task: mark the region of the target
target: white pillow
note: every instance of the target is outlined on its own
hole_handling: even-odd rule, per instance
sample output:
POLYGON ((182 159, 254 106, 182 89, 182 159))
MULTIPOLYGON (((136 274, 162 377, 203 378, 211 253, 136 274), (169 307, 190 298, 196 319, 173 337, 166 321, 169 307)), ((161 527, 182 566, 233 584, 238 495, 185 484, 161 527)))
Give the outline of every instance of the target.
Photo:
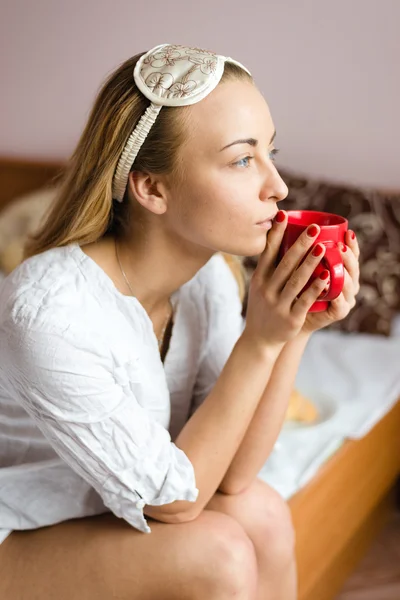
POLYGON ((36 230, 44 218, 47 211, 54 200, 58 191, 58 187, 45 187, 23 195, 16 198, 9 203, 0 213, 0 269, 6 273, 10 272, 21 262, 23 253, 23 248, 28 235, 36 230))

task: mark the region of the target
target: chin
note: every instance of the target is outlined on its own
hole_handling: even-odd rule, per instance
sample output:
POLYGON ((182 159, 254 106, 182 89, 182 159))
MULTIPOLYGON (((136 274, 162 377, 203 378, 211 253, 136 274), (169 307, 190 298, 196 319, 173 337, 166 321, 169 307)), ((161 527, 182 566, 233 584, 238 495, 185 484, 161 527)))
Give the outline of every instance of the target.
POLYGON ((257 239, 243 241, 242 243, 237 243, 234 245, 228 245, 224 248, 219 250, 221 252, 234 255, 244 257, 249 257, 256 256, 260 254, 264 251, 266 244, 266 237, 265 233, 261 238, 257 239))
POLYGON ((248 242, 243 248, 242 256, 255 256, 261 254, 265 249, 267 241, 267 237, 266 232, 262 232, 262 234, 255 237, 251 240, 248 240, 248 242))

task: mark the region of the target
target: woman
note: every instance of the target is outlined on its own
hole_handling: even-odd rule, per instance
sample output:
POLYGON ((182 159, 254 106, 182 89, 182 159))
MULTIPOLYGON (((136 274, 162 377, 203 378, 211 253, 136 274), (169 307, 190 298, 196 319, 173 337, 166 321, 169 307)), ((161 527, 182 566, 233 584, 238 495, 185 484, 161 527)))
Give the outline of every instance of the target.
POLYGON ((64 177, 58 199, 43 228, 28 243, 24 261, 0 287, 0 396, 7 425, 1 429, 0 516, 4 542, 0 546, 0 595, 10 598, 73 599, 257 599, 292 600, 297 596, 293 536, 288 508, 278 494, 256 477, 278 436, 301 356, 311 333, 348 314, 358 290, 358 242, 347 233, 346 272, 344 290, 325 313, 307 313, 328 281, 320 278, 298 296, 324 254, 308 253, 318 233, 318 226, 308 227, 276 268, 277 255, 288 215, 277 206, 288 192, 273 163, 275 130, 269 109, 246 68, 237 62, 197 48, 163 45, 126 61, 103 85, 64 177), (238 286, 221 254, 247 256, 262 254, 250 284, 246 323, 242 323, 238 286))

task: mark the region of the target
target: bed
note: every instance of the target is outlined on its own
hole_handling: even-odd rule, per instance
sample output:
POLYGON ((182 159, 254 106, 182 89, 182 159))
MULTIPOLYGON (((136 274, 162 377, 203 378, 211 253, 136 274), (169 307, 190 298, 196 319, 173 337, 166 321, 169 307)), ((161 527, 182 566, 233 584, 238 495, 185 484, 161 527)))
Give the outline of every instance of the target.
MULTIPOLYGON (((398 396, 379 420, 357 439, 347 440, 338 446, 305 484, 289 498, 297 539, 297 555, 299 578, 299 600, 333 600, 345 581, 360 559, 398 501, 398 478, 400 470, 400 400, 398 396)), ((62 163, 50 161, 36 161, 0 157, 0 211, 15 198, 46 185, 63 169, 62 163)))

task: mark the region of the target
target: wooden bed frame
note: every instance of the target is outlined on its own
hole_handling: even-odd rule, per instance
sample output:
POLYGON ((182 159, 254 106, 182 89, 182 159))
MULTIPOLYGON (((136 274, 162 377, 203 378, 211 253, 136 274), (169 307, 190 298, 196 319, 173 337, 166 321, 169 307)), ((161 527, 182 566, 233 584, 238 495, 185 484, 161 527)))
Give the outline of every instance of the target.
MULTIPOLYGON (((361 440, 346 442, 341 448, 320 470, 310 483, 289 500, 297 537, 297 554, 299 578, 299 600, 333 600, 383 524, 399 499, 396 484, 400 470, 400 398, 393 409, 361 440)), ((0 210, 15 197, 37 189, 49 183, 64 168, 61 162, 37 161, 0 157, 0 210)))

